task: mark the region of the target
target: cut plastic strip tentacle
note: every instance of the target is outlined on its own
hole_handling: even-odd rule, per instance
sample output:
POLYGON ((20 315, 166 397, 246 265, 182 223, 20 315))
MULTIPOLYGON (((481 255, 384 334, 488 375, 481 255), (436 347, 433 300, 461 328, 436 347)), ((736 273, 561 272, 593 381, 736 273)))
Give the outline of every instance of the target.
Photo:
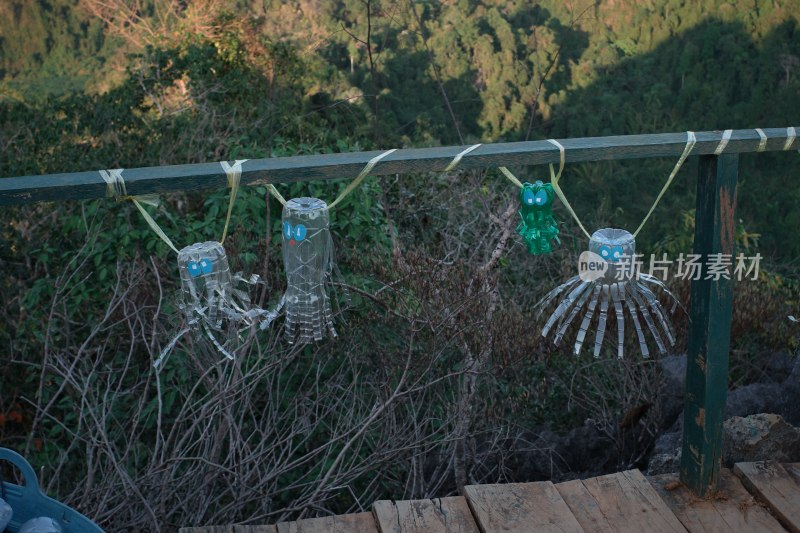
POLYGON ((165 362, 167 357, 177 343, 180 338, 184 335, 190 331, 190 328, 185 328, 179 332, 172 340, 162 351, 159 357, 154 361, 153 366, 158 371, 165 362))
POLYGON ((588 282, 581 282, 578 286, 571 291, 559 304, 556 309, 550 317, 542 331, 542 336, 545 338, 552 327, 569 309, 583 291, 589 284, 588 282))
POLYGON ((211 341, 213 345, 217 348, 217 350, 230 360, 234 360, 235 359, 234 355, 227 350, 225 348, 214 336, 210 330, 204 324, 203 328, 207 336, 211 341))
POLYGON ((673 314, 677 307, 680 307, 683 312, 688 314, 687 310, 684 307, 680 302, 668 288, 664 282, 660 280, 656 277, 649 274, 640 274, 639 279, 647 283, 651 283, 654 284, 660 288, 668 297, 672 299, 673 305, 671 311, 673 314))
POLYGON ((637 282, 638 287, 646 298, 648 303, 659 321, 671 346, 674 346, 675 342, 675 333, 666 311, 654 293, 641 282, 637 282))
POLYGON ((266 313, 259 325, 259 329, 263 330, 270 326, 273 321, 277 318, 284 307, 285 303, 285 296, 284 294, 275 309, 271 311, 266 311, 266 313))
POLYGON ((623 356, 624 338, 624 318, 623 309, 621 301, 624 297, 624 292, 620 290, 620 283, 615 283, 610 286, 611 294, 613 299, 617 323, 618 336, 617 345, 617 356, 620 360, 623 356))
POLYGON ((629 296, 633 298, 645 321, 655 341, 659 351, 662 354, 666 353, 665 346, 646 303, 646 298, 644 298, 640 295, 638 287, 635 283, 629 283, 627 286, 629 296))
POLYGON ((207 322, 213 325, 215 329, 219 329, 221 322, 221 318, 219 318, 220 301, 224 301, 217 296, 220 292, 217 283, 213 280, 208 280, 206 283, 206 300, 208 308, 207 322))
POLYGON ((644 333, 638 316, 636 299, 632 297, 630 283, 620 283, 621 296, 626 305, 632 318, 643 357, 649 358, 649 350, 647 346, 644 333))
POLYGON ((595 358, 599 357, 605 333, 607 320, 610 295, 609 285, 602 285, 602 294, 600 298, 601 306, 598 323, 598 327, 595 339, 594 356, 595 358))
POLYGON ((554 339, 554 344, 558 346, 565 333, 575 317, 581 310, 592 293, 592 286, 588 282, 582 289, 577 301, 576 305, 575 305, 567 318, 562 320, 556 332, 556 335, 554 339))
POLYGON ((574 353, 579 356, 587 332, 590 326, 598 302, 598 298, 601 290, 601 285, 595 285, 588 306, 587 312, 582 321, 579 329, 574 347, 574 353))
POLYGON ((552 301, 560 294, 566 290, 570 289, 572 286, 581 281, 580 276, 574 276, 561 285, 552 290, 538 303, 534 307, 534 309, 538 308, 536 319, 538 320, 541 316, 543 312, 552 301))

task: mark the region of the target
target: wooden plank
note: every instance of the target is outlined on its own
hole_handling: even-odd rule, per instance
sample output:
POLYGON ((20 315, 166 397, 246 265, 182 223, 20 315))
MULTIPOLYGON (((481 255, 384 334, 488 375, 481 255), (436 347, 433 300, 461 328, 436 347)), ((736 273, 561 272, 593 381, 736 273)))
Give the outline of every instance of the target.
POLYGON ((785 531, 774 517, 749 494, 735 475, 723 468, 720 472, 719 494, 706 499, 696 497, 689 489, 679 482, 678 474, 666 474, 649 478, 651 484, 689 532, 718 533, 745 533, 753 531, 774 532, 781 532, 785 531))
MULTIPOLYGON (((770 462, 759 462, 757 463, 737 463, 734 467, 734 471, 740 478, 745 488, 766 505, 782 525, 793 532, 800 532, 800 487, 795 476, 789 473, 781 464, 770 462)), ((796 469, 793 464, 789 469, 796 469)))
POLYGON ((277 531, 275 525, 256 525, 252 526, 242 525, 228 525, 226 526, 212 526, 188 527, 180 528, 178 533, 276 533, 277 531))
POLYGON ((498 485, 473 485, 465 487, 465 496, 481 532, 485 533, 498 531, 523 533, 540 532, 580 532, 584 531, 552 483, 548 482, 506 484, 498 485))
POLYGON ((582 480, 579 479, 561 483, 555 485, 556 490, 558 491, 583 529, 588 532, 613 533, 614 531, 606 518, 602 513, 596 500, 583 484, 582 480))
POLYGON ((783 463, 782 466, 797 484, 800 485, 800 463, 783 463))
POLYGON ((728 384, 728 362, 733 296, 733 273, 729 271, 729 279, 706 279, 710 254, 726 254, 731 261, 734 252, 736 192, 738 173, 738 154, 728 154, 719 156, 701 156, 697 190, 696 225, 694 252, 702 257, 703 268, 699 280, 692 280, 688 352, 687 359, 683 441, 680 474, 681 481, 700 497, 716 492, 722 453, 722 435, 728 384))
POLYGON ((465 497, 457 496, 424 500, 404 501, 381 500, 374 503, 372 510, 381 533, 448 533, 452 532, 465 533, 478 533, 479 529, 474 520, 465 497))
POLYGON ((371 512, 363 512, 361 513, 306 519, 293 522, 285 522, 277 524, 277 533, 378 533, 378 528, 371 512))
POLYGON ((583 480, 584 486, 597 503, 597 510, 607 522, 613 531, 638 533, 645 532, 685 532, 686 530, 638 469, 629 471, 583 480))
MULTIPOLYGON (((354 178, 369 161, 383 151, 349 153, 312 155, 250 160, 242 165, 241 185, 248 185, 288 183, 300 181, 354 178)), ((686 143, 687 133, 673 133, 564 139, 559 141, 565 148, 566 162, 577 162, 655 157, 677 157, 682 153, 686 143)), ((0 179, 0 206, 43 201, 91 199, 107 197, 107 187, 97 170, 65 174, 16 177, 0 179)), ((195 189, 227 187, 227 179, 219 163, 195 164, 126 169, 123 174, 128 194, 139 195, 195 189)), ((559 150, 546 140, 521 142, 486 144, 464 156, 458 168, 472 169, 501 166, 536 165, 559 162, 559 150)), ((400 173, 441 172, 465 146, 442 147, 398 150, 381 160, 372 171, 371 175, 390 175, 400 173)), ((725 153, 754 152, 759 147, 760 137, 754 129, 734 130, 725 153)), ((697 142, 692 151, 693 155, 712 154, 722 138, 722 131, 696 132, 697 142)), ((786 128, 764 128, 768 139, 766 151, 782 150, 789 135, 786 128)))

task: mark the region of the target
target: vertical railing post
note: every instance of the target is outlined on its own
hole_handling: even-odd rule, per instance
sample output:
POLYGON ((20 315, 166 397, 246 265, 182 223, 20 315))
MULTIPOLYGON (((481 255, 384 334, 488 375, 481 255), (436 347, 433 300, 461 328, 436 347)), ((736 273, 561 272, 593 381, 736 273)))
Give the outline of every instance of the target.
POLYGON ((707 267, 710 254, 726 254, 734 262, 736 189, 738 176, 738 154, 725 154, 718 156, 701 156, 698 177, 694 253, 701 255, 703 267, 699 280, 692 280, 690 321, 687 360, 683 439, 680 478, 697 496, 715 493, 717 487, 722 456, 723 425, 728 385, 728 365, 733 299, 733 271, 729 269, 729 279, 708 277, 707 267))

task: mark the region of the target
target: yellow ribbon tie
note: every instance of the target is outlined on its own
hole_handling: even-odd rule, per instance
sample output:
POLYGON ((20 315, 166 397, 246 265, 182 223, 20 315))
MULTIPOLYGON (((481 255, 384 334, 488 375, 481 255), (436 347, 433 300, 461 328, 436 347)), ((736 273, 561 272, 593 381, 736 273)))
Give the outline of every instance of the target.
POLYGON ((357 176, 333 202, 327 206, 329 210, 331 210, 355 189, 366 177, 380 160, 397 150, 398 149, 390 149, 371 159, 357 176))
POLYGON ((444 170, 444 172, 449 172, 456 168, 456 167, 464 156, 481 146, 482 144, 479 143, 469 147, 457 154, 444 170))
POLYGON ((231 189, 230 194, 229 204, 222 236, 219 244, 224 244, 227 234, 233 206, 239 189, 242 170, 241 165, 248 160, 236 160, 232 166, 226 161, 219 162, 228 177, 228 185, 231 189))
POLYGON ((141 213, 150 227, 172 250, 178 253, 178 250, 156 222, 142 206, 140 201, 149 205, 154 206, 158 206, 158 199, 157 195, 133 196, 128 195, 122 174, 124 169, 112 169, 98 171, 108 186, 108 195, 115 198, 117 201, 128 200, 132 201, 141 213))
POLYGON ((687 141, 683 152, 671 173, 667 181, 662 189, 645 217, 633 235, 635 239, 636 237, 651 215, 676 176, 681 167, 696 143, 696 137, 693 131, 687 131, 687 141))
POLYGON ((591 240, 591 236, 585 228, 574 210, 571 206, 564 193, 558 184, 565 166, 565 149, 559 142, 553 139, 548 139, 548 141, 558 147, 560 154, 560 164, 558 173, 556 174, 552 164, 549 165, 551 177, 551 183, 554 191, 563 204, 586 236, 591 240))
POLYGON ((523 186, 522 182, 517 178, 513 175, 507 167, 502 166, 497 168, 505 175, 503 176, 507 177, 516 187, 522 188, 523 186))
POLYGON ((795 127, 787 127, 787 138, 783 148, 784 151, 789 150, 794 142, 796 138, 796 131, 795 127))
POLYGON ((714 151, 714 155, 718 156, 722 154, 730 139, 732 134, 733 129, 728 129, 723 132, 722 139, 714 151))
POLYGON ((760 128, 755 128, 755 130, 758 134, 760 138, 759 146, 757 148, 757 152, 761 152, 765 151, 767 142, 767 136, 764 131, 760 128))
POLYGON ((282 205, 286 205, 286 201, 285 199, 275 186, 271 184, 267 184, 267 189, 282 205))

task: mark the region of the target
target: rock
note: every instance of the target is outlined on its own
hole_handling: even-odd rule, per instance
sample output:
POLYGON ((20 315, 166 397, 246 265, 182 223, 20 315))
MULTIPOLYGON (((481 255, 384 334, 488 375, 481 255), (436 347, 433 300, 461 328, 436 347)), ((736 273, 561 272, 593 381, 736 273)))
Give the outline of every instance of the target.
POLYGON ((781 415, 761 413, 745 417, 735 416, 725 421, 723 432, 723 460, 729 466, 736 462, 742 462, 772 460, 780 462, 795 462, 800 461, 800 430, 785 422, 781 415))
POLYGON ((508 481, 515 482, 541 481, 560 477, 570 469, 557 450, 563 439, 546 427, 541 427, 534 431, 525 431, 495 439, 491 434, 478 439, 472 444, 476 459, 475 469, 480 473, 505 469, 509 473, 508 481))
MULTIPOLYGON (((729 391, 726 404, 726 414, 725 431, 726 439, 723 452, 728 463, 745 460, 756 460, 758 456, 770 459, 795 454, 800 444, 792 444, 792 430, 799 432, 792 424, 800 426, 800 357, 793 357, 785 353, 776 353, 764 360, 764 376, 767 382, 751 384, 729 391), (766 432, 763 439, 759 438, 757 444, 745 444, 744 436, 734 439, 735 428, 745 428, 754 435, 766 432), (756 429, 758 417, 749 417, 758 413, 775 413, 781 423, 760 421, 764 428, 756 429), (779 451, 784 445, 790 445, 783 452, 779 451)), ((683 423, 683 405, 685 389, 686 355, 663 357, 660 362, 664 381, 657 402, 661 416, 661 428, 667 428, 656 440, 648 461, 647 474, 652 475, 679 470, 683 423)))
POLYGON ((795 363, 795 358, 790 354, 786 352, 775 352, 764 357, 764 366, 763 370, 766 378, 775 382, 783 382, 789 377, 793 370, 795 363))
POLYGON ((788 422, 795 425, 800 425, 800 357, 797 357, 794 362, 794 367, 792 372, 789 376, 783 383, 783 387, 782 394, 784 398, 785 404, 783 415, 788 422))
POLYGON ((686 374, 686 354, 680 355, 667 356, 658 360, 665 376, 669 380, 674 381, 675 384, 682 388, 684 387, 686 374))
POLYGON ((729 391, 726 404, 726 417, 741 417, 761 413, 784 413, 786 401, 782 385, 777 383, 754 383, 729 391))
POLYGON ((535 434, 528 434, 522 435, 513 442, 512 454, 520 458, 520 470, 525 473, 526 479, 537 480, 551 479, 567 469, 565 463, 558 455, 556 451, 562 439, 558 435, 548 429, 541 429, 535 434))
POLYGON ((651 455, 648 461, 646 475, 654 475, 678 472, 680 467, 682 439, 682 417, 679 417, 668 432, 661 435, 656 441, 651 455))
POLYGON ((655 454, 650 457, 645 475, 650 476, 678 472, 680 469, 681 451, 680 447, 674 454, 655 454))
POLYGON ((678 428, 659 436, 655 443, 653 450, 653 454, 673 454, 675 451, 680 449, 682 444, 682 424, 676 423, 672 428, 678 428))
POLYGON ((558 449, 558 453, 569 466, 570 471, 581 473, 581 475, 590 474, 587 478, 607 472, 616 459, 616 450, 612 441, 598 426, 594 420, 586 419, 583 425, 572 429, 564 438, 558 449))
POLYGON ((660 419, 657 426, 662 430, 672 426, 682 412, 684 399, 686 364, 686 355, 677 355, 662 358, 658 361, 662 369, 664 381, 657 397, 655 413, 659 413, 660 419))

